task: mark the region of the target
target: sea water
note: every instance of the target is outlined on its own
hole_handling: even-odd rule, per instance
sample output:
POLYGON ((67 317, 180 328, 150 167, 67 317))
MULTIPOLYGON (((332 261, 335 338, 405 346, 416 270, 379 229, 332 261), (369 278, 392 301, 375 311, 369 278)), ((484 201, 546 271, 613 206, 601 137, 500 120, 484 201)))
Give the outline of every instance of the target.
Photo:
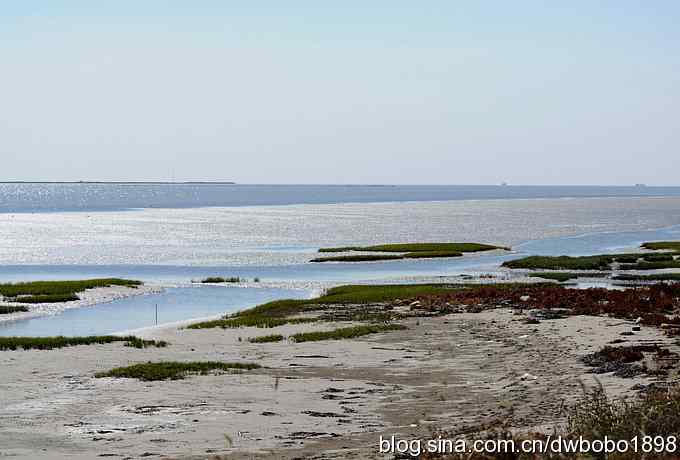
MULTIPOLYGON (((322 186, 130 185, 50 184, 5 185, 0 194, 0 282, 45 279, 72 279, 116 276, 156 283, 184 284, 205 276, 236 276, 261 279, 262 289, 298 289, 308 296, 313 288, 347 282, 379 282, 497 270, 502 261, 528 254, 575 255, 628 250, 647 240, 680 239, 680 197, 675 189, 630 188, 543 188, 515 190, 511 187, 355 187, 322 186), (423 241, 473 241, 511 246, 513 253, 476 254, 454 259, 409 260, 362 263, 309 263, 320 247, 423 241), (652 190, 667 196, 611 196, 652 190), (585 192, 607 196, 577 197, 585 192), (320 197, 304 197, 315 190, 320 197), (375 202, 360 202, 363 197, 375 202)), ((138 297, 108 304, 124 317, 130 316, 130 324, 110 323, 110 327, 129 329, 137 320, 128 306, 147 301, 138 297)), ((75 323, 83 319, 84 328, 71 333, 87 331, 101 306, 68 311, 68 320, 75 323)), ((251 285, 235 298, 239 306, 258 304, 262 291, 251 285)), ((237 308, 223 291, 210 292, 222 313, 237 308)), ((166 320, 187 319, 205 313, 182 307, 166 320)), ((47 326, 47 322, 40 326, 41 334, 65 329, 47 326)), ((16 325, 15 333, 30 333, 16 325)), ((174 290, 162 295, 185 295, 174 290)))

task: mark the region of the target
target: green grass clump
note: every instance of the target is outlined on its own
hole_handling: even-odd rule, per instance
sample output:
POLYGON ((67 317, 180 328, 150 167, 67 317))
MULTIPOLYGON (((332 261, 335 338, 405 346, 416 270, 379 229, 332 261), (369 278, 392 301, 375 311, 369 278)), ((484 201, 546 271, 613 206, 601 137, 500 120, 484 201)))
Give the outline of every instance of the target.
POLYGON ((620 270, 648 270, 665 269, 680 268, 680 260, 674 260, 670 261, 664 261, 650 262, 644 261, 632 264, 624 264, 620 266, 620 270))
POLYGON ((544 279, 548 279, 557 281, 561 282, 565 282, 569 280, 578 278, 580 276, 576 273, 564 272, 539 272, 537 273, 531 273, 530 276, 532 277, 536 277, 544 279))
POLYGON ((204 362, 151 362, 123 367, 115 368, 108 371, 95 374, 97 378, 111 377, 116 378, 132 378, 144 381, 173 380, 184 379, 187 375, 194 374, 205 375, 214 370, 229 371, 236 371, 249 370, 261 368, 260 365, 252 363, 230 363, 210 361, 204 362))
POLYGON ((272 334, 272 335, 263 336, 251 338, 248 339, 249 342, 254 343, 266 343, 279 342, 283 340, 285 336, 276 334, 272 334))
POLYGON ((19 312, 27 312, 29 311, 27 307, 23 306, 12 306, 0 305, 0 314, 9 314, 19 312))
POLYGON ((631 253, 627 254, 614 254, 610 256, 612 257, 614 262, 621 263, 629 263, 629 261, 638 261, 642 256, 643 258, 643 254, 635 253, 631 253))
POLYGON ((0 295, 7 297, 15 297, 23 295, 64 295, 73 294, 87 290, 100 287, 119 286, 136 287, 142 284, 140 281, 112 278, 95 279, 72 281, 40 281, 17 283, 6 283, 0 284, 0 295))
POLYGON ((360 255, 350 255, 342 256, 322 257, 311 259, 310 262, 320 263, 321 262, 362 262, 373 261, 394 260, 398 260, 406 258, 402 255, 366 254, 360 255))
POLYGON ((583 270, 601 270, 609 268, 609 264, 613 262, 614 258, 610 256, 595 255, 597 256, 583 256, 579 257, 563 256, 531 256, 519 259, 504 262, 502 266, 515 269, 526 269, 583 270))
POLYGON ((239 313, 231 317, 243 318, 246 317, 258 317, 280 318, 305 311, 307 305, 311 303, 311 299, 282 299, 265 303, 239 313))
POLYGON ((317 252, 324 253, 335 253, 340 252, 361 251, 361 247, 355 246, 348 246, 344 247, 340 247, 320 248, 317 252))
POLYGON ((617 281, 680 281, 680 273, 662 273, 664 274, 644 275, 624 274, 615 276, 613 279, 617 281))
POLYGON ((615 263, 622 264, 620 268, 624 270, 642 270, 672 268, 680 268, 680 260, 676 260, 675 256, 680 254, 680 242, 656 242, 654 243, 642 243, 641 248, 653 250, 671 250, 677 253, 629 253, 596 255, 575 257, 567 256, 531 256, 504 262, 502 266, 515 269, 539 269, 562 270, 607 270, 612 269, 611 264, 615 263))
POLYGON ((478 252, 499 249, 509 249, 504 247, 475 243, 417 243, 413 244, 390 244, 370 246, 361 249, 366 251, 383 252, 478 252))
POLYGON ((423 251, 421 252, 413 252, 405 254, 403 257, 407 259, 432 258, 457 257, 462 257, 463 253, 459 252, 439 251, 423 251))
POLYGON ((384 302, 399 299, 406 299, 426 295, 432 295, 449 292, 452 288, 448 285, 438 284, 423 284, 407 285, 348 285, 340 286, 330 289, 322 296, 318 298, 308 300, 307 303, 318 304, 360 304, 384 302))
POLYGON ((345 339, 349 339, 377 333, 407 329, 406 326, 395 324, 389 324, 385 325, 361 325, 320 332, 308 332, 295 334, 289 337, 296 342, 302 342, 345 339))
POLYGON ((125 341, 124 346, 131 347, 140 349, 154 346, 152 347, 163 348, 168 346, 168 342, 164 341, 159 341, 142 339, 134 336, 129 336, 121 338, 125 341))
POLYGON ((504 247, 475 243, 408 243, 404 244, 388 244, 358 247, 321 248, 318 252, 343 252, 354 251, 377 252, 393 252, 397 253, 420 252, 451 252, 455 253, 464 252, 476 252, 493 250, 498 249, 509 249, 504 247))
MULTIPOLYGON (((643 433, 651 439, 658 437, 676 436, 680 429, 680 389, 677 387, 662 391, 658 390, 652 391, 637 399, 612 399, 607 397, 601 386, 587 392, 585 396, 571 409, 568 415, 567 432, 574 438, 581 436, 585 439, 591 440, 607 438, 613 440, 629 440, 643 433)), ((641 458, 638 456, 613 455, 609 458, 641 458)))
POLYGON ((674 260, 674 255, 671 253, 652 253, 650 254, 645 254, 641 257, 645 260, 643 261, 653 262, 666 261, 670 261, 674 260))
POLYGON ((315 258, 310 262, 354 262, 388 260, 429 258, 452 257, 459 257, 468 252, 474 252, 487 251, 497 249, 509 249, 504 247, 475 243, 410 243, 408 244, 389 244, 359 247, 361 246, 354 246, 330 248, 321 248, 318 252, 325 253, 331 253, 355 251, 389 253, 400 253, 399 255, 393 254, 378 254, 352 255, 315 258))
POLYGON ((561 270, 609 270, 611 264, 615 262, 622 263, 636 263, 643 254, 607 254, 605 255, 577 256, 531 256, 504 262, 502 266, 515 269, 538 269, 561 270))
POLYGON ((266 303, 225 318, 198 323, 186 327, 191 329, 252 327, 275 327, 287 324, 296 324, 317 321, 317 318, 288 318, 288 316, 302 313, 307 311, 322 309, 324 305, 343 304, 366 304, 384 302, 400 299, 407 299, 427 295, 433 295, 450 292, 452 287, 442 284, 419 284, 415 285, 348 285, 340 286, 330 289, 322 296, 311 299, 283 299, 266 303))
POLYGON ((624 256, 619 256, 615 258, 615 261, 620 264, 633 263, 638 263, 636 262, 640 259, 640 255, 622 255, 624 256))
POLYGON ((107 344, 115 342, 125 342, 125 346, 131 346, 137 348, 144 348, 148 346, 163 347, 169 345, 164 341, 145 340, 132 336, 121 337, 117 336, 97 336, 69 337, 57 336, 55 337, 0 337, 0 350, 14 350, 21 349, 28 350, 32 349, 43 350, 48 350, 72 346, 98 344, 107 344))
MULTIPOLYGON (((676 386, 666 389, 650 389, 635 397, 608 397, 602 386, 598 385, 595 389, 584 389, 584 396, 564 410, 567 417, 566 424, 556 424, 550 435, 539 432, 524 433, 506 428, 507 420, 498 421, 499 428, 483 426, 473 435, 477 439, 499 443, 500 439, 512 446, 533 445, 538 442, 547 447, 551 439, 561 438, 563 442, 558 449, 552 447, 541 454, 498 453, 494 454, 478 453, 455 454, 443 456, 426 454, 426 460, 446 458, 448 460, 473 460, 574 459, 579 458, 617 460, 652 459, 675 459, 678 455, 663 448, 668 446, 665 441, 674 442, 680 430, 680 387, 676 386), (594 446, 596 441, 602 445, 605 438, 612 444, 611 452, 606 448, 595 454, 593 450, 588 454, 584 452, 580 454, 566 453, 561 448, 568 443, 576 447, 585 445, 594 446), (635 452, 631 439, 642 439, 643 435, 648 443, 644 454, 641 448, 635 452), (624 441, 628 449, 615 449, 619 441, 624 441), (653 444, 656 439, 659 443, 653 444)), ((671 450, 675 453, 675 447, 671 446, 671 450)))
POLYGON ((219 327, 224 329, 231 328, 247 327, 270 328, 281 326, 287 324, 299 324, 317 321, 317 318, 275 318, 259 316, 237 316, 235 317, 225 318, 197 323, 187 326, 188 329, 198 329, 215 328, 219 327))
POLYGON ((641 245, 641 247, 646 249, 653 250, 669 250, 674 251, 680 253, 680 241, 664 241, 660 242, 646 242, 641 245))
POLYGON ((51 294, 49 295, 36 295, 22 296, 16 297, 11 300, 13 302, 29 304, 48 303, 61 303, 65 302, 76 301, 80 298, 75 294, 51 294))
POLYGON ((253 308, 240 313, 239 317, 253 315, 280 316, 317 308, 321 305, 346 304, 363 304, 384 302, 399 299, 406 299, 426 295, 432 295, 450 292, 452 286, 443 284, 418 284, 412 285, 400 284, 392 285, 345 285, 332 288, 326 291, 324 295, 311 299, 293 299, 273 301, 253 308))
POLYGON ((242 279, 238 277, 230 277, 226 278, 222 277, 208 277, 200 281, 201 283, 206 284, 229 283, 239 283, 243 280, 242 279))

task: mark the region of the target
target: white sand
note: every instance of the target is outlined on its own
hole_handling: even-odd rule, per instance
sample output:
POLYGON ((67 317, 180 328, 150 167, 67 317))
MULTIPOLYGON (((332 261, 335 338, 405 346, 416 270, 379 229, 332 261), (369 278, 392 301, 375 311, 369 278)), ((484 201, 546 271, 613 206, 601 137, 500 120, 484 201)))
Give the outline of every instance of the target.
MULTIPOLYGON (((573 317, 527 325, 506 309, 485 312, 406 321, 410 329, 353 340, 300 343, 250 344, 246 338, 275 333, 286 335, 305 330, 317 330, 338 327, 330 324, 289 325, 273 329, 189 330, 168 326, 144 330, 141 335, 170 341, 169 348, 139 350, 118 344, 73 347, 59 350, 0 352, 0 456, 27 459, 91 459, 103 454, 118 458, 211 458, 218 453, 233 458, 293 458, 314 453, 319 458, 380 458, 375 452, 378 435, 428 436, 434 426, 456 432, 470 426, 508 415, 511 407, 515 426, 549 427, 561 420, 560 405, 580 396, 580 381, 593 385, 594 379, 577 357, 597 349, 631 328, 625 322, 605 318, 573 317), (150 360, 208 360, 257 362, 267 368, 240 374, 197 376, 177 381, 147 382, 125 379, 94 379, 94 372, 150 360)), ((634 384, 650 380, 645 378, 623 379, 604 374, 599 380, 611 394, 626 394, 634 384)), ((629 340, 671 342, 655 329, 645 328, 629 340)))

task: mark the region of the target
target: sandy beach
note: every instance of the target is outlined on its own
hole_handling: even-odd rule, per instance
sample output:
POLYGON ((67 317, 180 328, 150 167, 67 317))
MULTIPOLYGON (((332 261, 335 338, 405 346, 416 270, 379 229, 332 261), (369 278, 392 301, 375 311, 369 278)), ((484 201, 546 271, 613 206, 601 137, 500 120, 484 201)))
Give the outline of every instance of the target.
MULTIPOLYGON (((593 375, 579 358, 604 346, 632 328, 629 322, 611 318, 578 316, 527 324, 509 308, 404 320, 407 330, 373 335, 360 339, 302 343, 251 344, 246 338, 276 333, 287 335, 295 332, 336 328, 339 323, 320 323, 282 326, 274 329, 184 329, 176 325, 142 330, 139 336, 170 341, 169 348, 134 349, 118 344, 74 347, 48 351, 0 351, 0 365, 3 370, 0 411, 0 457, 33 459, 150 458, 196 459, 309 458, 386 458, 377 453, 379 435, 406 438, 429 437, 434 429, 460 434, 502 418, 523 429, 548 429, 563 421, 562 407, 582 395, 581 385, 596 385, 593 375), (193 376, 177 381, 143 382, 130 379, 94 378, 94 373, 129 364, 165 360, 205 360, 253 362, 263 365, 262 369, 236 374, 193 376)), ((651 383, 651 378, 641 377, 623 379, 606 373, 598 378, 610 396, 633 394, 633 385, 651 383)), ((646 327, 626 339, 631 343, 663 343, 675 352, 677 347, 657 329, 646 327)))

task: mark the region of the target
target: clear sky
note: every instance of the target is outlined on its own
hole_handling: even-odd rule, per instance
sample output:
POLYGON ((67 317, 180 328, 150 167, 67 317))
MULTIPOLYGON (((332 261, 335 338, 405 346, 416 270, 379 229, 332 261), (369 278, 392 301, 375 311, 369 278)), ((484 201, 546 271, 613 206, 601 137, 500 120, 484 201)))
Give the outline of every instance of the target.
POLYGON ((0 180, 232 180, 244 183, 379 183, 424 184, 634 184, 680 185, 680 2, 674 1, 397 1, 232 1, 114 0, 3 1, 0 16, 0 180))

